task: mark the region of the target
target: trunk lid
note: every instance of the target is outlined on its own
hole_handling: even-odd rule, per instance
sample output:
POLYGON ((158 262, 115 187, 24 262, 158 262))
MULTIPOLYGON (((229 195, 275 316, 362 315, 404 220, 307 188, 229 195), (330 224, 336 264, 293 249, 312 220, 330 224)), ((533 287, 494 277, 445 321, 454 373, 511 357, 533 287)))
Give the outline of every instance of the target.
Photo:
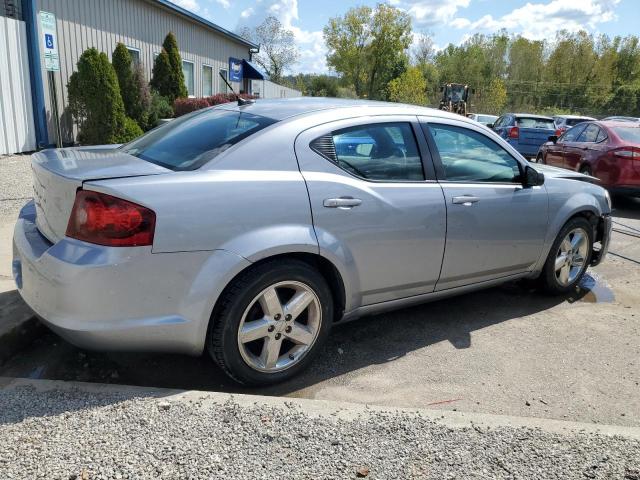
POLYGON ((117 149, 117 145, 85 147, 45 150, 32 155, 31 163, 33 174, 34 200, 36 211, 36 224, 41 233, 51 241, 55 243, 64 237, 68 221, 75 199, 77 189, 81 187, 85 181, 161 174, 170 173, 169 169, 156 165, 125 153, 117 149))
POLYGON ((548 141, 549 136, 554 135, 556 131, 553 129, 519 127, 519 145, 527 145, 535 147, 539 147, 548 141))

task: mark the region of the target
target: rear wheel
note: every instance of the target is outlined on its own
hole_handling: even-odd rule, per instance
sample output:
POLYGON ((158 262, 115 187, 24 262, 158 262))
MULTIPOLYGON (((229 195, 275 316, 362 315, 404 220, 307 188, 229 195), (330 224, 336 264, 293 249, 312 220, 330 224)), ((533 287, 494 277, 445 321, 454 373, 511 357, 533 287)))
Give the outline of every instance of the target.
POLYGON ((220 299, 220 307, 212 320, 207 343, 210 354, 229 376, 241 383, 248 385, 268 385, 289 379, 307 367, 327 337, 332 323, 333 304, 330 290, 321 274, 309 265, 296 259, 276 262, 268 262, 246 272, 233 282, 220 299))
POLYGON ((578 284, 589 265, 592 253, 593 235, 590 223, 582 217, 576 217, 567 222, 558 235, 550 251, 540 278, 545 289, 552 294, 560 294, 567 293, 578 284))

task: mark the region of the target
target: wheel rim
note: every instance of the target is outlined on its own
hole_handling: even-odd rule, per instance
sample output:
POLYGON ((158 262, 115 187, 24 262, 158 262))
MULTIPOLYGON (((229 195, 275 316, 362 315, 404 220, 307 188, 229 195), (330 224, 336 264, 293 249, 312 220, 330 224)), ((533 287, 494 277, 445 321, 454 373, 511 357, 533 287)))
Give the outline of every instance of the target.
POLYGON ((261 372, 274 373, 290 368, 300 362, 309 351, 316 341, 322 320, 322 311, 318 297, 311 287, 303 283, 294 281, 283 281, 267 287, 252 300, 242 316, 237 335, 240 354, 248 366, 261 372))
POLYGON ((560 245, 556 255, 555 266, 555 273, 558 283, 563 286, 567 286, 574 282, 583 270, 585 266, 588 253, 588 234, 583 228, 577 228, 570 231, 565 237, 560 245))

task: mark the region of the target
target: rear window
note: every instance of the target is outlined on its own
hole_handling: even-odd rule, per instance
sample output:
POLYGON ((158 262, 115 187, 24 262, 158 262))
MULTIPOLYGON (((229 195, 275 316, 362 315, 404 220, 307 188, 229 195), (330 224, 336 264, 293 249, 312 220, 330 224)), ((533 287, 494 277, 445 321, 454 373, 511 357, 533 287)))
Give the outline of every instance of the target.
POLYGON ((494 116, 493 116, 479 115, 477 121, 481 123, 492 123, 498 118, 494 116))
POLYGON ((523 128, 529 128, 544 129, 555 130, 555 125, 553 119, 535 118, 524 117, 520 117, 516 119, 517 123, 517 126, 523 128))
POLYGON ((586 119, 567 119, 565 124, 572 127, 580 123, 587 121, 586 119))
POLYGON ((196 169, 208 162, 227 149, 251 135, 276 122, 276 120, 243 112, 214 109, 205 109, 179 118, 150 131, 132 142, 121 147, 126 153, 175 171, 196 169))
POLYGON ((636 144, 640 144, 640 128, 636 127, 613 127, 613 130, 617 135, 621 139, 627 142, 636 144))

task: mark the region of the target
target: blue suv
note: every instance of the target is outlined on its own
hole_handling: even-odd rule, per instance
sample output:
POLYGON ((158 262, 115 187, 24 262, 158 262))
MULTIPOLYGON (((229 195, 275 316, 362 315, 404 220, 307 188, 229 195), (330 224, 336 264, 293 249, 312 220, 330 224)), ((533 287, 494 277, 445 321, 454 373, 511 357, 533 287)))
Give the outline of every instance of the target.
POLYGON ((539 148, 548 141, 549 137, 555 134, 556 128, 553 118, 549 117, 529 114, 519 114, 509 113, 501 116, 493 125, 493 130, 512 145, 517 151, 527 158, 536 158, 539 148))

